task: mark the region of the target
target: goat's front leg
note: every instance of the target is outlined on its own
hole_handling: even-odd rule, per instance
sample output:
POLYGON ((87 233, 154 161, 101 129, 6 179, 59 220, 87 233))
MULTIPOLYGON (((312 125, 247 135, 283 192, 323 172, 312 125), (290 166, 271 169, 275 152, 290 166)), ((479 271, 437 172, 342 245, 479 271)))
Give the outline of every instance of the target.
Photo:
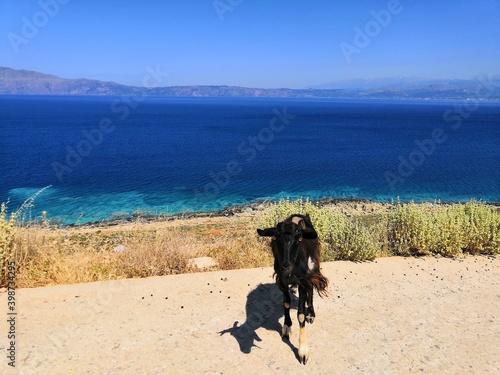
POLYGON ((308 295, 307 293, 307 289, 303 287, 299 287, 299 295, 298 310, 297 314, 300 328, 299 343, 299 348, 298 352, 299 358, 299 362, 305 365, 309 358, 309 352, 307 342, 305 325, 306 321, 306 300, 308 295))
POLYGON ((282 329, 282 338, 285 339, 289 339, 291 332, 292 321, 290 317, 291 298, 289 292, 288 288, 285 289, 287 290, 282 290, 284 298, 283 300, 284 310, 284 323, 282 329))

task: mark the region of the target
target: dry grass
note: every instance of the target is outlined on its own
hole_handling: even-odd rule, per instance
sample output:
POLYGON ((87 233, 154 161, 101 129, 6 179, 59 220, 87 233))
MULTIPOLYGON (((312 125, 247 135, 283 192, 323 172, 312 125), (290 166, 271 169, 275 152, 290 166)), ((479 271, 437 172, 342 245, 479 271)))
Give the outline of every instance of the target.
POLYGON ((14 256, 16 248, 15 245, 15 214, 8 215, 6 206, 3 202, 0 206, 0 286, 6 285, 8 277, 8 264, 14 256))
POLYGON ((254 219, 231 219, 218 218, 212 219, 179 220, 174 222, 125 224, 117 227, 99 228, 73 228, 61 229, 46 227, 17 227, 14 241, 15 249, 12 255, 18 269, 17 280, 17 287, 32 287, 61 284, 78 283, 124 278, 158 276, 198 271, 189 267, 188 260, 195 257, 212 256, 218 263, 218 269, 229 269, 268 266, 272 264, 272 259, 267 247, 253 232, 255 224, 247 224, 254 219))

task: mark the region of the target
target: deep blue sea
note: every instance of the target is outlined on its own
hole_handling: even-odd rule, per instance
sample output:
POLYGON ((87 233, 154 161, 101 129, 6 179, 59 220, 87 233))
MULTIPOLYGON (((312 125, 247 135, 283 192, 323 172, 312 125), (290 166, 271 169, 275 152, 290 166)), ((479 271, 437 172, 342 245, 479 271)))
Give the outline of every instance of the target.
POLYGON ((45 186, 52 186, 37 197, 30 212, 30 219, 37 219, 45 210, 49 219, 57 219, 66 224, 112 219, 140 212, 147 214, 164 214, 192 211, 216 210, 261 199, 274 200, 281 198, 366 198, 379 201, 414 200, 466 201, 472 199, 500 202, 500 102, 296 99, 65 97, 0 96, 0 202, 9 201, 9 210, 15 210, 26 199, 45 186))

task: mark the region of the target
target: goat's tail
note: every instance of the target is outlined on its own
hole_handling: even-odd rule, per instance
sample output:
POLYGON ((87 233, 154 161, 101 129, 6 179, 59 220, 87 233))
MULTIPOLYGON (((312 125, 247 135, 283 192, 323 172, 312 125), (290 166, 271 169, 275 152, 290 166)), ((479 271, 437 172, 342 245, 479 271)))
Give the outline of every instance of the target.
POLYGON ((320 297, 324 297, 328 296, 327 287, 328 289, 328 279, 324 276, 318 271, 311 275, 310 282, 317 292, 320 297))

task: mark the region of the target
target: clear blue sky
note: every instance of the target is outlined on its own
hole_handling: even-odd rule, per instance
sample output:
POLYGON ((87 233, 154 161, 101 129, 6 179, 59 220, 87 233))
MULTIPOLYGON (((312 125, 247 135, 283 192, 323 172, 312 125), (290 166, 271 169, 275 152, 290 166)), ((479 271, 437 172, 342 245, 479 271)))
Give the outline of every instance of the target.
POLYGON ((93 0, 0 0, 0 66, 34 70, 70 78, 84 77, 140 86, 147 66, 157 67, 169 74, 163 85, 221 84, 254 87, 283 87, 300 88, 344 79, 413 76, 427 78, 472 78, 477 75, 500 74, 500 0, 400 0, 395 12, 380 25, 371 13, 386 10, 393 0, 316 0, 93 0), (369 40, 355 40, 356 28, 370 31, 369 40), (341 45, 357 48, 347 58, 341 45), (35 31, 25 26, 27 20, 35 25, 35 31), (41 3, 53 4, 46 11, 42 9, 41 3))

